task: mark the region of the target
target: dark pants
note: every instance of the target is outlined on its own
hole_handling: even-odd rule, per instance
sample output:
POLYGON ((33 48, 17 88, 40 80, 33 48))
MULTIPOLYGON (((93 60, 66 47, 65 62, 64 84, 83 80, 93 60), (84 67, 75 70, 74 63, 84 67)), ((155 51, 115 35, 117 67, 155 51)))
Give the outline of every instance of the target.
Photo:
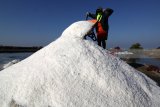
POLYGON ((106 49, 106 43, 105 39, 99 38, 97 38, 98 45, 104 47, 102 48, 106 49))

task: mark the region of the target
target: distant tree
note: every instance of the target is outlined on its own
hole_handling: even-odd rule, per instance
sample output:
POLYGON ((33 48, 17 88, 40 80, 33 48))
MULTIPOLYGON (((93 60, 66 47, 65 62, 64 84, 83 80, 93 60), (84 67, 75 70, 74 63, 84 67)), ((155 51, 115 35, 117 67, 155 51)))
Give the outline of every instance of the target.
POLYGON ((159 49, 160 49, 160 47, 156 48, 159 49))
POLYGON ((132 49, 143 49, 143 46, 142 48, 140 43, 136 43, 134 44, 129 48, 132 49))

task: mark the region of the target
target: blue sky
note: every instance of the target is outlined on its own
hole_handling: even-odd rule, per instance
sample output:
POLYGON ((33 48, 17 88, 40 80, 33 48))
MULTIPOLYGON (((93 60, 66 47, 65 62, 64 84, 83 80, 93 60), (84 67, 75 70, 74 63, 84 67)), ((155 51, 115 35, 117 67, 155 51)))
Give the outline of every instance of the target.
POLYGON ((114 11, 113 15, 110 17, 109 22, 110 27, 109 31, 109 35, 107 43, 107 47, 112 47, 119 46, 124 48, 128 48, 134 43, 140 42, 143 47, 148 48, 155 48, 160 46, 160 0, 0 0, 0 44, 3 45, 29 46, 44 46, 48 44, 56 39, 60 36, 64 29, 74 22, 81 20, 85 20, 85 13, 88 11, 94 13, 97 7, 101 6, 101 7, 105 8, 109 7, 113 9, 114 11))

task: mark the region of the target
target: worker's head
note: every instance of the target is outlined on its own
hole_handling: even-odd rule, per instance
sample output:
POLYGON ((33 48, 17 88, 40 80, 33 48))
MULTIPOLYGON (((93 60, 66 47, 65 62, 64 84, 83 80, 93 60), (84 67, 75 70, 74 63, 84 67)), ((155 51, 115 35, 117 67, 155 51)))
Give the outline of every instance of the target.
POLYGON ((113 12, 114 11, 110 8, 106 8, 104 11, 104 13, 108 14, 110 16, 113 12))
POLYGON ((101 15, 103 11, 103 8, 102 7, 98 7, 96 10, 96 14, 100 13, 101 15))

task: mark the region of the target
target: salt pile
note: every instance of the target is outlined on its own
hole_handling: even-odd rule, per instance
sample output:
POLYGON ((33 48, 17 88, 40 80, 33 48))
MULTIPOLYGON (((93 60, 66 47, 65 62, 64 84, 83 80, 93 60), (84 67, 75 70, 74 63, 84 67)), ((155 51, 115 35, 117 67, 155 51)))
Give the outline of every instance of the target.
POLYGON ((1 107, 160 107, 160 88, 153 81, 124 62, 118 58, 109 54, 109 52, 104 50, 93 42, 88 40, 83 39, 84 35, 90 30, 93 25, 92 23, 84 21, 80 21, 73 24, 65 30, 60 38, 24 60, 1 71, 0 74, 0 103, 1 107))

